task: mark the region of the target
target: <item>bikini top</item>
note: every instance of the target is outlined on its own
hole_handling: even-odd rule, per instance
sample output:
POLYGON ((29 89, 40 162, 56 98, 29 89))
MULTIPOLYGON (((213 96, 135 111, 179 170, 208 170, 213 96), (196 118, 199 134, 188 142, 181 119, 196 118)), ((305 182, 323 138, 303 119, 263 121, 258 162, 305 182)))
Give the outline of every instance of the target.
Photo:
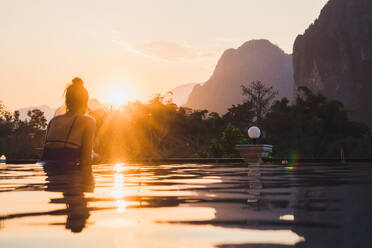
POLYGON ((49 124, 48 130, 46 135, 46 139, 42 156, 39 162, 45 165, 76 165, 79 161, 81 146, 75 143, 68 141, 72 130, 76 121, 79 116, 75 116, 74 120, 73 120, 69 130, 64 140, 48 140, 49 128, 53 120, 49 124), (51 142, 63 143, 63 147, 57 148, 46 147, 46 143, 53 143, 51 142), (69 144, 77 147, 67 147, 68 143, 69 144))

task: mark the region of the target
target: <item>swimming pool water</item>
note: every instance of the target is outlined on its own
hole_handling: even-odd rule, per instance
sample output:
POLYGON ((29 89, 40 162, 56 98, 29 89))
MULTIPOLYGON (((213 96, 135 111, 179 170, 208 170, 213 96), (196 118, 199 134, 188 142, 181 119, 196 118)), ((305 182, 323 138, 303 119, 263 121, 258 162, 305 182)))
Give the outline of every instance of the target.
POLYGON ((249 166, 245 164, 171 164, 118 164, 93 165, 92 171, 69 171, 64 168, 48 169, 36 164, 26 165, 0 165, 0 247, 195 247, 232 247, 236 248, 255 247, 371 247, 372 215, 372 164, 299 164, 291 166, 275 165, 249 166))

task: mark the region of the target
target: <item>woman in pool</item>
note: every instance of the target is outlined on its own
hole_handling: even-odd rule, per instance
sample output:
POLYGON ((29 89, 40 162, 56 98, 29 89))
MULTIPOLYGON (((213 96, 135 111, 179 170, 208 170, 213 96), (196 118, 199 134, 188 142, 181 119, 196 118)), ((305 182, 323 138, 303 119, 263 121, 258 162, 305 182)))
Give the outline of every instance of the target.
POLYGON ((66 87, 65 96, 66 114, 55 116, 49 123, 46 136, 43 154, 40 162, 45 165, 87 165, 91 164, 92 159, 93 143, 96 125, 96 123, 94 119, 86 114, 88 107, 89 96, 88 92, 84 86, 84 82, 79 78, 74 78, 71 84, 66 87))

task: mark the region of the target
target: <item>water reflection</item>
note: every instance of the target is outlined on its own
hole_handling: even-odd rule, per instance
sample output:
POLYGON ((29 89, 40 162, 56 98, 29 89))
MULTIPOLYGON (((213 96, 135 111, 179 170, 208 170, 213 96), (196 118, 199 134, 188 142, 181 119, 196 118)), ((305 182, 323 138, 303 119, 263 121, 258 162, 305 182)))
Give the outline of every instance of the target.
MULTIPOLYGON (((180 200, 181 203, 190 203, 194 206, 215 208, 215 218, 208 220, 200 220, 168 221, 167 223, 177 224, 210 225, 228 228, 233 228, 261 230, 288 230, 287 240, 291 239, 292 232, 298 234, 298 240, 291 245, 299 247, 369 247, 372 239, 367 233, 372 231, 372 210, 372 200, 366 196, 372 194, 372 169, 365 165, 306 165, 288 170, 284 167, 267 165, 263 167, 231 168, 220 168, 206 172, 212 172, 220 177, 221 182, 214 184, 209 184, 206 189, 190 189, 198 192, 198 197, 184 201, 180 200), (208 194, 211 190, 214 194, 208 194)), ((278 245, 279 240, 273 240, 273 236, 262 243, 237 245, 231 244, 221 245, 218 247, 283 247, 278 245)))
POLYGON ((372 230, 372 201, 370 197, 372 190, 371 186, 372 182, 372 171, 370 165, 364 164, 356 165, 351 166, 345 166, 341 167, 336 170, 328 167, 319 168, 318 172, 324 180, 319 180, 310 187, 299 187, 296 192, 294 214, 296 222, 307 223, 317 221, 323 221, 333 224, 329 227, 325 226, 318 228, 315 226, 294 226, 293 230, 306 238, 306 242, 299 243, 297 247, 338 247, 342 248, 353 247, 371 247, 372 238, 370 234, 372 230))
MULTIPOLYGON (((279 248, 296 247, 369 247, 372 237, 368 234, 372 229, 372 200, 368 197, 372 192, 372 168, 368 165, 326 165, 303 164, 287 168, 280 165, 249 166, 242 164, 209 165, 183 164, 176 165, 150 164, 131 165, 122 163, 118 164, 97 165, 93 167, 94 177, 92 171, 60 170, 45 168, 46 180, 39 167, 10 165, 7 170, 0 171, 0 216, 0 229, 0 247, 10 247, 1 242, 5 235, 25 238, 27 227, 34 229, 39 228, 41 233, 54 231, 58 237, 66 238, 71 232, 80 233, 76 236, 77 245, 83 246, 83 241, 101 238, 104 245, 111 246, 122 244, 134 247, 232 247, 236 248, 251 247, 279 248), (39 201, 47 199, 47 205, 42 205, 39 201), (116 240, 114 244, 108 243, 112 240, 116 240), (2 225, 1 220, 7 220, 2 225), (37 198, 32 198, 36 194, 37 198)), ((98 244, 92 243, 91 247, 103 247, 98 244)), ((14 238, 9 242, 16 243, 18 239, 14 238)), ((31 238, 37 240, 36 233, 31 238)))
MULTIPOLYGON (((65 224, 65 228, 70 230, 75 233, 81 232, 86 226, 87 221, 90 215, 90 212, 88 206, 88 202, 84 195, 85 192, 94 192, 94 179, 91 167, 77 168, 60 168, 53 166, 44 166, 44 170, 47 176, 46 181, 46 191, 57 192, 61 192, 64 198, 55 198, 50 200, 50 203, 62 204, 66 204, 66 211, 67 219, 65 224)), ((60 223, 53 223, 54 225, 58 225, 60 223)))
POLYGON ((114 165, 115 172, 114 177, 114 183, 113 188, 112 195, 116 200, 117 207, 117 211, 118 213, 122 213, 124 212, 126 208, 126 204, 124 198, 123 200, 124 194, 124 186, 125 188, 124 181, 124 174, 121 173, 124 171, 124 163, 119 163, 114 165))

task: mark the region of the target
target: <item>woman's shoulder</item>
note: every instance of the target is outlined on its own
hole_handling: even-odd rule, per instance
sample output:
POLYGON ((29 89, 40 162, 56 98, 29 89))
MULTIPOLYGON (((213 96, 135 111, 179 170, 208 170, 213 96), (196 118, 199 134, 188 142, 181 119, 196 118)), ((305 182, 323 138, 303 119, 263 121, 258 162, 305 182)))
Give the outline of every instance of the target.
POLYGON ((81 118, 86 121, 89 122, 95 122, 96 121, 92 116, 85 114, 83 115, 79 115, 79 118, 81 118))
POLYGON ((87 130, 95 130, 96 128, 96 120, 92 117, 88 115, 81 115, 81 117, 79 116, 84 124, 83 124, 87 130))
POLYGON ((57 121, 60 119, 61 119, 62 115, 57 115, 53 117, 49 122, 50 123, 57 121))
MULTIPOLYGON (((95 124, 96 122, 96 120, 92 117, 88 115, 81 114, 76 116, 75 117, 77 121, 82 122, 89 124, 95 124)), ((50 121, 51 122, 49 123, 54 122, 61 120, 66 119, 66 120, 71 118, 64 115, 56 115, 58 116, 54 116, 50 121)))
POLYGON ((88 115, 79 115, 78 117, 80 120, 88 125, 94 125, 96 124, 96 120, 92 117, 88 115))

